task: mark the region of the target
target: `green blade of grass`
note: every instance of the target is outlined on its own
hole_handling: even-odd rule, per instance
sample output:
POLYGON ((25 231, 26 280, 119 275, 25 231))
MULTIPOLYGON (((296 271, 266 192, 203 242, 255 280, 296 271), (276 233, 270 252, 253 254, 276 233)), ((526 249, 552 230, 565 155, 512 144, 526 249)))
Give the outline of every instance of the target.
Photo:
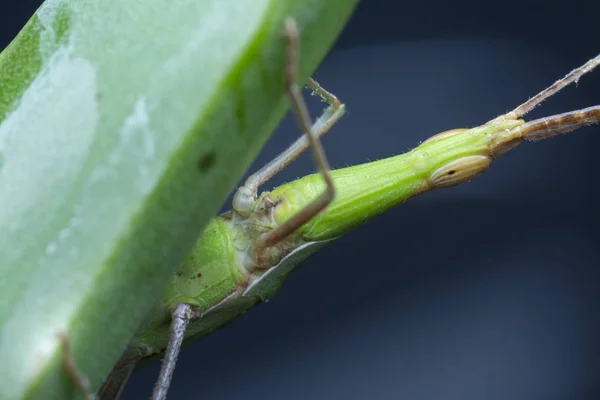
POLYGON ((287 107, 283 89, 284 43, 281 24, 287 15, 296 18, 302 31, 301 78, 305 80, 321 61, 355 6, 357 0, 145 0, 47 0, 0 57, 0 319, 0 399, 38 398, 61 399, 73 396, 73 386, 64 371, 58 332, 66 332, 77 367, 89 378, 92 390, 99 386, 171 274, 175 272, 197 236, 259 150, 287 107))

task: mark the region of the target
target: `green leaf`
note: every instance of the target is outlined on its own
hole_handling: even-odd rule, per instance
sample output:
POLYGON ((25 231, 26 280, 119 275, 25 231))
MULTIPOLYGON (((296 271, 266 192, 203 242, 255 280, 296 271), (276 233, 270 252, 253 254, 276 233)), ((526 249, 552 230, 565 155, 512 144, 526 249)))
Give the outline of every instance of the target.
POLYGON ((285 42, 282 35, 284 17, 293 16, 298 22, 302 33, 301 78, 305 80, 318 65, 344 25, 358 0, 47 0, 0 57, 0 315, 0 399, 40 398, 64 400, 75 393, 62 365, 62 349, 56 332, 66 332, 78 368, 89 378, 92 390, 98 387, 155 301, 169 276, 175 272, 201 230, 255 156, 287 108, 283 85, 285 42))

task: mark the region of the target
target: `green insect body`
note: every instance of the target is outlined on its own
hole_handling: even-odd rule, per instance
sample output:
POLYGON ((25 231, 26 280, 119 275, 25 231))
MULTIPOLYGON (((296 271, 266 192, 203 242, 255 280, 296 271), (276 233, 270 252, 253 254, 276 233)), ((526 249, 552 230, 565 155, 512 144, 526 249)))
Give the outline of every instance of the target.
MULTIPOLYGON (((100 399, 115 398, 136 363, 166 351, 165 360, 154 394, 156 399, 165 399, 181 342, 191 341, 207 334, 229 322, 253 306, 271 298, 294 268, 318 249, 364 222, 414 196, 434 188, 454 186, 470 180, 487 169, 494 159, 526 140, 536 140, 568 132, 600 121, 600 105, 526 122, 520 118, 537 105, 600 64, 599 55, 510 112, 472 129, 454 129, 433 136, 409 152, 377 161, 327 172, 328 166, 314 137, 324 134, 322 127, 335 121, 344 110, 335 97, 324 91, 320 93, 331 104, 324 116, 337 116, 325 123, 322 118, 311 128, 309 124, 303 123, 307 141, 312 141, 311 146, 321 173, 306 176, 256 196, 256 188, 298 155, 303 145, 297 141, 272 162, 250 177, 236 193, 233 203, 233 210, 213 219, 206 228, 177 274, 171 278, 153 311, 139 330, 101 390, 100 399), (335 196, 327 198, 326 208, 322 209, 322 199, 333 192, 335 196)), ((309 86, 314 90, 321 90, 312 80, 309 86)))
MULTIPOLYGON (((459 184, 481 172, 490 164, 500 145, 498 135, 522 124, 522 119, 498 122, 467 130, 453 130, 454 134, 435 137, 407 153, 369 163, 336 170, 331 172, 336 185, 337 197, 327 208, 298 230, 304 239, 310 241, 325 240, 342 235, 361 223, 382 213, 401 202, 432 188, 459 184)), ((280 186, 267 195, 276 203, 282 203, 275 209, 273 218, 276 224, 280 224, 296 213, 325 188, 322 178, 317 173, 280 186)))
POLYGON ((139 356, 145 357, 162 352, 168 344, 172 309, 179 303, 191 304, 201 317, 190 323, 186 331, 186 340, 203 336, 231 320, 254 305, 270 298, 292 268, 322 245, 344 234, 361 223, 418 194, 435 187, 451 186, 472 178, 488 167, 495 152, 506 140, 497 140, 502 134, 522 124, 522 120, 500 122, 433 138, 407 153, 369 163, 331 171, 337 191, 336 198, 325 211, 314 217, 289 237, 273 246, 261 250, 257 245, 258 238, 296 213, 324 190, 325 183, 319 174, 309 175, 262 194, 254 204, 249 218, 243 218, 233 210, 213 219, 201 236, 184 264, 168 285, 149 320, 143 325, 131 346, 139 356), (282 267, 291 255, 296 257, 284 274, 272 272, 282 267), (296 256, 302 250, 303 257, 296 256))

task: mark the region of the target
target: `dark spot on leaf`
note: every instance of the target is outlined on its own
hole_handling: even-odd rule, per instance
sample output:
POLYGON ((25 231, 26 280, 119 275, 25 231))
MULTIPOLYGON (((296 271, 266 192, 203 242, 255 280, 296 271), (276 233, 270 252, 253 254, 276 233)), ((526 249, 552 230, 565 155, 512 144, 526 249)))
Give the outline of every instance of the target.
POLYGON ((198 273, 196 274, 190 278, 191 280, 198 279, 202 277, 202 274, 200 273, 198 273))
POLYGON ((204 155, 199 159, 198 164, 198 168, 200 172, 205 172, 213 166, 215 162, 216 156, 215 152, 211 152, 204 155))

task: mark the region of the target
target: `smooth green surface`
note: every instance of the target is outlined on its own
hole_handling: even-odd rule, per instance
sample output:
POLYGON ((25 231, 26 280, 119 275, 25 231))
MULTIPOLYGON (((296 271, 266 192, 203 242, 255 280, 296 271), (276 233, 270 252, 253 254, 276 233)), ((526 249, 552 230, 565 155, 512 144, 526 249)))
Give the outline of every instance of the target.
MULTIPOLYGON (((432 181, 432 175, 437 169, 454 161, 474 155, 489 156, 493 153, 494 144, 490 141, 508 129, 521 124, 523 120, 511 121, 499 122, 467 130, 462 133, 423 143, 409 152, 377 161, 337 170, 331 172, 337 191, 336 198, 327 208, 300 228, 297 232, 305 241, 314 241, 327 240, 344 234, 358 225, 384 212, 394 206, 436 186, 432 181)), ((274 201, 280 203, 274 213, 274 219, 278 225, 296 213, 326 188, 321 175, 313 174, 280 186, 267 195, 274 201)))
POLYGON ((208 308, 215 307, 200 319, 191 322, 186 329, 185 342, 190 342, 208 334, 228 323, 253 306, 271 298, 281 286, 285 279, 294 268, 308 257, 331 241, 326 241, 304 243, 282 259, 278 264, 258 273, 260 279, 254 278, 252 284, 240 280, 239 263, 236 252, 232 245, 235 241, 231 231, 230 222, 218 216, 207 227, 199 239, 193 251, 184 264, 181 273, 176 275, 166 288, 149 321, 138 333, 131 344, 131 353, 146 357, 152 356, 165 350, 169 340, 171 317, 169 311, 177 304, 182 302, 193 305, 195 310, 205 312, 208 308))
POLYGON ((244 279, 237 267, 238 262, 230 224, 218 217, 211 220, 203 232, 200 239, 187 257, 182 266, 171 279, 162 294, 161 299, 166 307, 184 302, 191 305, 200 310, 204 310, 222 299, 226 293, 230 292, 244 279), (204 288, 202 292, 198 292, 198 287, 204 288))
POLYGON ((133 339, 134 347, 145 347, 138 353, 156 353, 165 349, 168 341, 172 307, 180 303, 186 303, 192 305, 196 310, 203 311, 221 301, 230 293, 236 290, 244 279, 238 268, 238 257, 234 244, 230 221, 221 217, 216 217, 209 222, 191 251, 186 258, 181 267, 170 279, 154 308, 138 331, 142 332, 133 339))
POLYGON ((213 215, 284 113, 282 18, 295 16, 302 31, 301 80, 317 67, 356 4, 356 0, 145 0, 48 0, 0 57, 0 225, 3 231, 0 242, 0 398, 68 398, 75 392, 62 367, 57 331, 67 332, 77 365, 97 389, 169 278, 176 270, 209 217, 213 215))
POLYGON ((145 357, 160 353, 167 347, 171 322, 170 311, 179 303, 189 304, 202 313, 202 318, 192 321, 186 329, 186 341, 203 336, 230 321, 254 305, 271 298, 275 294, 291 271, 306 258, 323 246, 362 223, 386 211, 409 198, 436 187, 441 187, 438 177, 441 170, 458 179, 451 184, 458 184, 479 174, 483 169, 474 169, 469 160, 479 157, 491 161, 491 154, 512 135, 505 133, 522 124, 523 120, 495 122, 425 142, 409 152, 381 160, 331 171, 337 193, 335 200, 324 210, 283 241, 273 246, 282 258, 274 258, 274 264, 249 270, 259 250, 257 243, 261 233, 282 223, 300 210, 325 190, 325 184, 320 174, 312 174, 287 183, 261 195, 253 206, 253 211, 248 219, 243 219, 232 212, 214 219, 200 237, 182 268, 166 288, 148 324, 139 331, 131 345, 133 352, 145 357), (272 216, 263 216, 263 201, 267 197, 276 203, 272 216), (249 277, 245 280, 239 271, 249 271, 249 277))

